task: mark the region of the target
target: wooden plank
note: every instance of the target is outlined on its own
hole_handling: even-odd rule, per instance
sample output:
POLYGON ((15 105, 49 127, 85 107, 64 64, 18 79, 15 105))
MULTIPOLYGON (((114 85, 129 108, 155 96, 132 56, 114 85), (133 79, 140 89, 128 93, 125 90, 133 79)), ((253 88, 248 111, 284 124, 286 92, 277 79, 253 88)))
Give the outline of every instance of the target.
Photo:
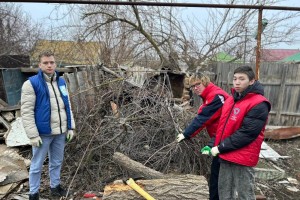
POLYGON ((281 126, 280 126, 267 126, 264 134, 265 136, 265 138, 277 140, 288 139, 297 138, 295 137, 300 137, 300 127, 281 126))
MULTIPOLYGON (((39 68, 23 68, 22 66, 21 71, 21 72, 26 73, 37 73, 39 70, 39 68)), ((61 72, 70 73, 74 71, 74 69, 72 68, 61 68, 57 67, 56 70, 56 71, 61 72)))

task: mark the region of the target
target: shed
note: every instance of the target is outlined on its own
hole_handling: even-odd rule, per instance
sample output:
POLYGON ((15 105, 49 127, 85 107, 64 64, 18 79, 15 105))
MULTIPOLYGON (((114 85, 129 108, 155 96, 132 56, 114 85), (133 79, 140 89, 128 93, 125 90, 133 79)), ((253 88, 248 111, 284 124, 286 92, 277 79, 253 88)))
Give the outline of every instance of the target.
POLYGON ((27 78, 26 74, 22 73, 21 70, 22 67, 28 68, 30 64, 30 61, 29 56, 25 55, 2 55, 0 58, 0 98, 6 102, 9 106, 17 105, 19 103, 21 96, 21 88, 23 84, 23 83, 27 78))

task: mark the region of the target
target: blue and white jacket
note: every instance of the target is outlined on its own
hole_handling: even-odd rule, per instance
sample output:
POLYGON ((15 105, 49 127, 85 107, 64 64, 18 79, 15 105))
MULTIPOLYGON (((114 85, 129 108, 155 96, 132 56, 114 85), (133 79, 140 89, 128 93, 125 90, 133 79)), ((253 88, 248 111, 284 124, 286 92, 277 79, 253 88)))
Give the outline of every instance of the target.
POLYGON ((31 77, 24 83, 22 88, 21 103, 21 112, 23 124, 28 137, 31 138, 35 137, 39 135, 53 135, 65 133, 69 130, 74 129, 75 125, 66 86, 64 79, 60 78, 57 72, 51 77, 50 77, 45 74, 40 70, 37 75, 31 77))

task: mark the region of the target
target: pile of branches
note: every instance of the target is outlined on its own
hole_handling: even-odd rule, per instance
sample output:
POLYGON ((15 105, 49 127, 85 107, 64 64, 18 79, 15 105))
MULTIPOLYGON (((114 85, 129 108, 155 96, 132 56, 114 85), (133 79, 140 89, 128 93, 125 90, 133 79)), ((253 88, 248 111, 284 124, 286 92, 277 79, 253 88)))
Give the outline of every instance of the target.
POLYGON ((115 152, 120 152, 126 155, 132 159, 162 173, 177 173, 207 175, 209 172, 209 167, 210 158, 199 153, 200 149, 207 144, 208 140, 207 134, 198 134, 198 136, 190 140, 185 140, 179 144, 175 140, 180 128, 184 129, 196 114, 182 109, 174 104, 167 74, 164 74, 162 79, 153 79, 145 83, 143 87, 137 87, 127 82, 126 80, 114 81, 115 77, 107 75, 105 80, 107 84, 103 84, 97 88, 97 92, 93 98, 93 105, 92 109, 88 108, 89 101, 87 101, 88 95, 84 93, 72 97, 73 107, 76 124, 76 138, 66 146, 65 160, 62 177, 64 181, 71 188, 76 188, 77 191, 91 191, 89 190, 101 191, 106 184, 126 176, 133 176, 125 171, 113 161, 112 157, 115 152))

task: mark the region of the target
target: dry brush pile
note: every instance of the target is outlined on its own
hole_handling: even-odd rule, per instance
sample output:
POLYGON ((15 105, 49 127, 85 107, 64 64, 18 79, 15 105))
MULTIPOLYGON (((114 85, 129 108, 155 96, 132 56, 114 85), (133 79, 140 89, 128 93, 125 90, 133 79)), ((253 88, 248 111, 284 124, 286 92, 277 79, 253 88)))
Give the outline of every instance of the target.
POLYGON ((200 154, 199 150, 207 143, 208 139, 207 134, 201 134, 192 140, 186 140, 178 145, 175 141, 177 126, 183 128, 191 121, 195 114, 185 110, 179 109, 172 101, 172 93, 165 73, 162 79, 157 80, 153 79, 144 84, 142 88, 133 86, 124 80, 115 81, 115 77, 107 75, 104 84, 98 87, 92 97, 87 91, 72 97, 74 114, 76 118, 77 136, 66 148, 65 161, 63 169, 63 178, 70 188, 76 188, 77 191, 82 190, 96 190, 101 191, 106 184, 129 175, 132 176, 114 162, 112 158, 114 152, 120 152, 152 169, 165 173, 189 173, 205 175, 209 172, 209 158, 200 154), (117 109, 113 111, 112 102, 117 105, 117 109))

